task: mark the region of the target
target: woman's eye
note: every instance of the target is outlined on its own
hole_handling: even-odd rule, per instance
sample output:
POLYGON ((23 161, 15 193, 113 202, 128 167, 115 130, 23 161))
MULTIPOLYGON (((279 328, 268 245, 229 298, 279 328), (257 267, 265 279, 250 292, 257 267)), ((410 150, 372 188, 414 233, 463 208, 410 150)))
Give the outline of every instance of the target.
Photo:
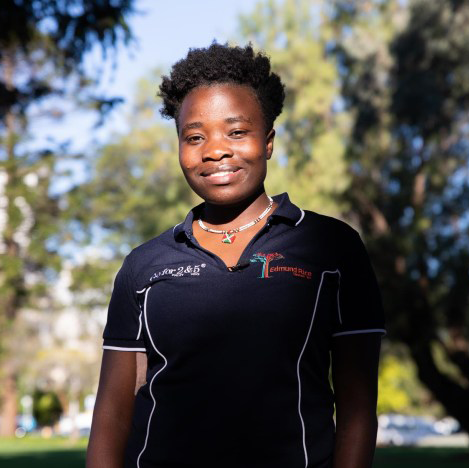
POLYGON ((247 132, 244 130, 235 130, 230 133, 230 136, 237 137, 239 138, 240 137, 244 136, 247 132))
POLYGON ((189 143, 198 143, 203 138, 199 135, 193 135, 186 137, 186 139, 185 140, 189 143))

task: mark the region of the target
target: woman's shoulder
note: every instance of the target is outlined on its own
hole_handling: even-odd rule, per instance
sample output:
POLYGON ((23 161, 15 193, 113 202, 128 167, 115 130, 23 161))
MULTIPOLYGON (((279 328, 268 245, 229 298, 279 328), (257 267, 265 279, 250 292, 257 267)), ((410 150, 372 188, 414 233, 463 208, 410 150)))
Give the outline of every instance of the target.
POLYGON ((304 224, 305 228, 321 233, 325 236, 335 238, 340 238, 347 239, 354 238, 359 235, 357 230, 345 220, 332 216, 318 213, 314 211, 304 210, 304 219, 301 224, 304 224))
POLYGON ((318 255, 333 259, 337 262, 337 265, 345 265, 355 261, 365 261, 367 254, 365 245, 358 231, 351 225, 347 222, 338 218, 309 211, 305 211, 304 221, 307 231, 302 239, 307 238, 312 250, 318 255))
POLYGON ((145 268, 146 265, 166 264, 173 255, 176 243, 175 234, 175 228, 179 225, 177 225, 168 229, 164 232, 152 238, 133 248, 126 257, 126 262, 130 264, 132 270, 136 272, 145 268))

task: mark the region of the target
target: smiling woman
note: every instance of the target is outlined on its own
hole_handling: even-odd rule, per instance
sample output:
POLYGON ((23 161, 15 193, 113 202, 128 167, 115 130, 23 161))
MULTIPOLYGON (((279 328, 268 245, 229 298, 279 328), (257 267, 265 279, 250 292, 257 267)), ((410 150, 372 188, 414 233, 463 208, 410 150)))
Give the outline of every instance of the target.
POLYGON ((250 240, 263 227, 262 216, 254 228, 248 231, 240 228, 251 222, 267 207, 274 208, 264 190, 264 182, 267 172, 267 160, 271 158, 275 133, 272 128, 267 132, 262 110, 252 90, 245 85, 223 84, 217 84, 209 86, 201 86, 191 91, 184 100, 180 109, 178 120, 179 126, 179 155, 181 167, 187 181, 193 190, 206 201, 203 215, 205 222, 194 224, 194 233, 200 245, 215 253, 229 266, 237 264, 242 252, 250 240), (217 230, 225 234, 221 240, 222 244, 237 242, 230 250, 219 246, 217 238, 213 236, 215 225, 217 230), (226 205, 237 208, 230 216, 226 205), (232 219, 223 219, 228 215, 232 219))
POLYGON ((178 225, 130 252, 116 278, 104 334, 104 355, 87 460, 87 468, 116 467, 159 468, 173 467, 274 468, 370 468, 376 439, 377 372, 380 338, 384 331, 382 309, 376 281, 364 247, 356 231, 340 221, 298 208, 285 194, 269 197, 263 185, 274 146, 274 122, 282 107, 285 92, 278 76, 270 71, 269 59, 248 46, 243 48, 212 44, 208 49, 192 49, 186 58, 174 65, 170 77, 164 77, 160 88, 164 103, 162 114, 175 119, 179 142, 179 162, 189 186, 204 200, 178 225), (137 351, 146 353, 147 381, 134 396, 137 351), (328 382, 332 355, 333 392, 328 382))
MULTIPOLYGON (((273 129, 266 133, 264 120, 260 106, 253 92, 246 86, 220 84, 193 89, 182 103, 178 121, 181 129, 179 133, 179 154, 181 167, 188 183, 196 193, 210 204, 238 203, 249 197, 262 195, 267 169, 267 161, 272 156, 274 133, 273 129)), ((261 202, 265 205, 267 197, 263 196, 261 202)))

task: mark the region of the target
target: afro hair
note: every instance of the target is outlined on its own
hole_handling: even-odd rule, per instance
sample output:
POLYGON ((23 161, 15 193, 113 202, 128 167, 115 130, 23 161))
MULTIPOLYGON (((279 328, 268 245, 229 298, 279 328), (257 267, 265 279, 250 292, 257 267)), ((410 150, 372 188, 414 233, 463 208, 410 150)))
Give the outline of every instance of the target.
POLYGON ((227 83, 248 86, 252 88, 262 108, 267 132, 271 129, 276 118, 281 113, 285 96, 284 87, 279 76, 271 71, 269 58, 262 53, 255 53, 250 44, 244 47, 222 45, 215 42, 207 48, 190 49, 187 56, 173 65, 169 77, 164 75, 158 95, 163 98, 163 107, 160 111, 163 117, 175 119, 177 125, 180 107, 187 94, 196 87, 227 83))

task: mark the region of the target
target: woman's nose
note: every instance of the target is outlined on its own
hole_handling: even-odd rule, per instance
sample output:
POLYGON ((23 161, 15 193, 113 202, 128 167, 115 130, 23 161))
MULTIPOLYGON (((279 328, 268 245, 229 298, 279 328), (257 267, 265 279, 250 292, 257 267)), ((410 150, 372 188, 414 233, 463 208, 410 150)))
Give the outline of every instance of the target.
POLYGON ((202 157, 204 161, 209 160, 219 160, 226 157, 233 157, 233 152, 229 145, 222 141, 218 140, 211 142, 207 142, 203 149, 202 157))

